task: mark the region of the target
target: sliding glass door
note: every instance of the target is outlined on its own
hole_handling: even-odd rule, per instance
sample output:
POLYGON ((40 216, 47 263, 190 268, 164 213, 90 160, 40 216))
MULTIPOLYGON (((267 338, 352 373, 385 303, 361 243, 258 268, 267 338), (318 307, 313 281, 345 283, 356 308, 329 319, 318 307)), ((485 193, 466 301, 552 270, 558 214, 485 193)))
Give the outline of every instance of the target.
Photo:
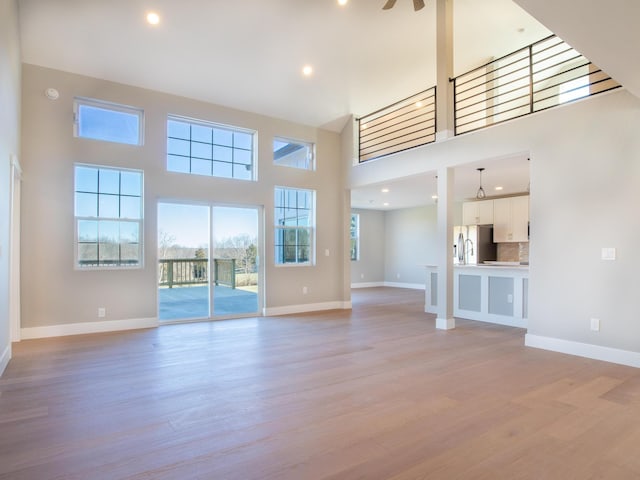
POLYGON ((173 321, 216 318, 228 318, 257 315, 259 311, 259 209, 255 207, 236 207, 163 202, 158 204, 158 292, 160 321, 173 321))

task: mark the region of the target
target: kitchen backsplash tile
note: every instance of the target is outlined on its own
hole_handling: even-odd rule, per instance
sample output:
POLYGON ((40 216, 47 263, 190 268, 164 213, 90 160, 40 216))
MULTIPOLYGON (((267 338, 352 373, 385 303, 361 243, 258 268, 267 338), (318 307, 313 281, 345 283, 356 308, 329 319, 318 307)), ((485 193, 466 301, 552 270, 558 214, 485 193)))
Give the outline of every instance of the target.
POLYGON ((529 242, 522 242, 520 243, 497 243, 497 261, 520 262, 529 262, 529 242))

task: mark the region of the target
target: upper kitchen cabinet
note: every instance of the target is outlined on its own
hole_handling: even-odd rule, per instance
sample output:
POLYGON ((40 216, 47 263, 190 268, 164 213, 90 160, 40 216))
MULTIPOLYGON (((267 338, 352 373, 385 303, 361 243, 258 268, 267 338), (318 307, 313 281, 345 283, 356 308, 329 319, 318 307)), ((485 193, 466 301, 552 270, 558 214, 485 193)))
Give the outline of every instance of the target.
POLYGON ((479 225, 494 224, 494 200, 481 200, 483 201, 464 202, 462 208, 463 225, 479 225))
POLYGON ((494 227, 493 234, 494 243, 513 242, 528 242, 529 204, 529 196, 519 196, 515 197, 497 199, 493 201, 493 223, 494 227))

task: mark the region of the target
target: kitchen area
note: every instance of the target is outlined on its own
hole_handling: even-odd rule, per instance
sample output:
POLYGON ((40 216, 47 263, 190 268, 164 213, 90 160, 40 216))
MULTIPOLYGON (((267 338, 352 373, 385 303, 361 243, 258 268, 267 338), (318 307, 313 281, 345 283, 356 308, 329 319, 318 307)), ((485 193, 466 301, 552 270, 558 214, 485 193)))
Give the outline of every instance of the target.
MULTIPOLYGON (((454 265, 454 317, 517 327, 526 328, 528 312, 529 234, 529 194, 465 201, 462 205, 462 225, 454 227, 452 258, 454 265)), ((426 264, 425 312, 437 313, 438 283, 437 266, 426 264)))

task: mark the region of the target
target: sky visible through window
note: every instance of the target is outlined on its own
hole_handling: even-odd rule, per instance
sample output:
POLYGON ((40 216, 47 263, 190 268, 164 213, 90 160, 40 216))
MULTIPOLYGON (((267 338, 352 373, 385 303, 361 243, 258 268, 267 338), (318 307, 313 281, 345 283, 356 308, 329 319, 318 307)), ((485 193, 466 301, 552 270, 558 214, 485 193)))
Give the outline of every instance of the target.
MULTIPOLYGON (((197 248, 209 245, 209 207, 205 205, 192 205, 173 203, 159 203, 158 208, 158 222, 159 228, 168 231, 170 226, 170 233, 175 239, 175 244, 180 246, 197 248)), ((217 242, 240 235, 246 234, 253 238, 257 238, 256 212, 252 209, 228 207, 216 207, 214 239, 217 242)))
POLYGON ((136 114, 96 107, 91 105, 80 104, 78 108, 79 119, 78 124, 79 129, 78 134, 81 137, 120 143, 135 145, 139 143, 140 139, 140 117, 136 114))

